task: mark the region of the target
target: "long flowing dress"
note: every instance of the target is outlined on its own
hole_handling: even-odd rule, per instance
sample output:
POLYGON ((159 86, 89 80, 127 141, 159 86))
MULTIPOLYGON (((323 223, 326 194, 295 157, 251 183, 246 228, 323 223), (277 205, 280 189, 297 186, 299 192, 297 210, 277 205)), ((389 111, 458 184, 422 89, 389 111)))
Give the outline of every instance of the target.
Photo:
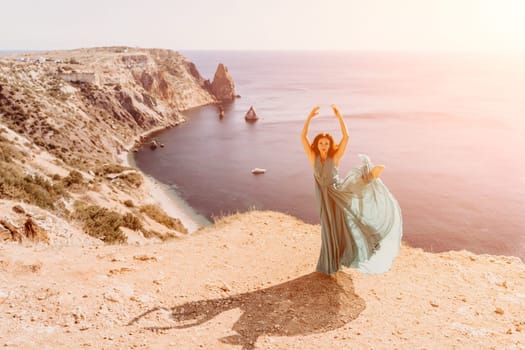
POLYGON ((328 157, 323 163, 318 155, 315 160, 314 173, 316 192, 316 198, 319 206, 322 232, 322 242, 320 254, 316 270, 326 274, 336 273, 342 265, 348 267, 355 268, 364 273, 382 273, 388 271, 399 251, 402 235, 402 219, 401 210, 396 200, 380 179, 374 179, 369 172, 374 167, 367 155, 359 155, 362 163, 360 167, 354 168, 343 179, 339 179, 338 170, 334 163, 332 158, 328 157))

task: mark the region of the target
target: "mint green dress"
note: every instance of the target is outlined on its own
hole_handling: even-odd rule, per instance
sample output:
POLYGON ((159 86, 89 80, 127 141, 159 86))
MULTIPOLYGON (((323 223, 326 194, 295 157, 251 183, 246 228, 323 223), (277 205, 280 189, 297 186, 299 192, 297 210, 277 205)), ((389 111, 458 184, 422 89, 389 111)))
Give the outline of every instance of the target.
POLYGON ((359 155, 362 163, 360 167, 352 169, 343 180, 339 178, 338 171, 331 157, 327 158, 324 165, 318 155, 315 160, 314 169, 316 196, 319 207, 322 235, 322 241, 320 254, 316 270, 326 274, 331 274, 336 272, 343 266, 355 268, 364 273, 382 273, 388 271, 399 251, 402 235, 402 217, 400 208, 396 200, 381 180, 372 178, 369 172, 374 167, 367 155, 359 155))

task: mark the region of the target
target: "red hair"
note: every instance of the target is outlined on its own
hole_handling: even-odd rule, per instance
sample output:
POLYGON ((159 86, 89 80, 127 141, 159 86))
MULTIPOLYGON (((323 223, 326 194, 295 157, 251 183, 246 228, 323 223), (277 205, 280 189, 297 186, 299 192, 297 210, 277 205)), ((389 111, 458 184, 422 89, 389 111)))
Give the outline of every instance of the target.
POLYGON ((334 141, 333 137, 330 134, 326 133, 319 133, 314 139, 311 145, 311 149, 314 153, 316 156, 321 154, 320 153, 318 147, 318 143, 320 139, 324 138, 328 139, 330 143, 330 147, 328 153, 328 157, 332 158, 336 151, 338 146, 334 141))

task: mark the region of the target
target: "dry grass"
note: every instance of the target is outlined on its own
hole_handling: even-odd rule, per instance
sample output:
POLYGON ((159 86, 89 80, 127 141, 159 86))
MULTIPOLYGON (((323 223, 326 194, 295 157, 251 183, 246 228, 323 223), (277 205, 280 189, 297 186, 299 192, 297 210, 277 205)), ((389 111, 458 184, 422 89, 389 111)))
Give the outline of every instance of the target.
POLYGON ((61 198, 69 198, 69 194, 60 181, 50 182, 46 178, 39 175, 25 175, 22 167, 18 165, 16 161, 24 163, 29 155, 13 146, 11 141, 0 134, 0 197, 19 200, 28 203, 36 205, 44 209, 55 210, 58 215, 67 212, 61 198))
POLYGON ((84 179, 82 175, 79 171, 73 170, 68 175, 62 179, 62 181, 66 187, 69 187, 75 184, 81 185, 84 183, 84 179))
POLYGON ((128 213, 123 216, 122 215, 123 224, 122 226, 129 228, 135 231, 141 230, 143 227, 143 225, 140 219, 131 213, 128 213))
POLYGON ((24 175, 19 167, 13 164, 0 161, 0 197, 19 200, 36 205, 44 209, 60 209, 63 205, 60 199, 70 197, 63 187, 59 184, 53 184, 41 176, 35 175, 24 175))
POLYGON ((118 178, 124 181, 133 187, 137 188, 141 186, 142 185, 144 181, 142 176, 138 173, 127 173, 120 176, 118 178))
POLYGON ((174 234, 168 232, 168 233, 163 234, 156 231, 151 230, 149 231, 145 231, 144 233, 144 237, 149 239, 155 237, 156 237, 163 241, 167 241, 167 240, 179 238, 179 237, 174 234))
POLYGON ((170 229, 176 230, 183 233, 188 233, 187 229, 185 228, 180 220, 171 217, 163 210, 159 207, 155 205, 144 205, 140 207, 140 212, 144 213, 154 220, 170 229))
POLYGON ((27 153, 24 152, 11 145, 11 141, 10 141, 2 135, 0 133, 0 161, 7 162, 11 162, 15 160, 23 160, 27 157, 27 153))

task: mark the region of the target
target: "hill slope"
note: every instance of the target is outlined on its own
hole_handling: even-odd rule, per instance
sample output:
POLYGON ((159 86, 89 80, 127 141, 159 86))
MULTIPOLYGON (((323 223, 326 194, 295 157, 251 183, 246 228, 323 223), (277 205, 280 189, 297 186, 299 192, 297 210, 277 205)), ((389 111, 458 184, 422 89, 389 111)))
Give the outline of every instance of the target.
MULTIPOLYGON (((151 196, 153 184, 135 169, 129 167, 122 160, 135 142, 148 132, 176 125, 185 120, 180 112, 190 108, 218 102, 209 91, 209 82, 202 78, 194 64, 178 53, 171 50, 110 47, 6 56, 0 57, 0 205, 4 199, 32 204, 64 219, 66 224, 79 225, 87 233, 106 242, 126 242, 131 236, 135 242, 149 238, 165 239, 187 231, 178 219, 169 217, 177 214, 174 209, 165 213, 151 196)), ((8 222, 20 228, 24 217, 15 214, 8 208, 2 212, 8 222)), ((4 239, 17 234, 6 232, 3 225, 4 239)), ((45 219, 34 218, 41 225, 45 219)))

